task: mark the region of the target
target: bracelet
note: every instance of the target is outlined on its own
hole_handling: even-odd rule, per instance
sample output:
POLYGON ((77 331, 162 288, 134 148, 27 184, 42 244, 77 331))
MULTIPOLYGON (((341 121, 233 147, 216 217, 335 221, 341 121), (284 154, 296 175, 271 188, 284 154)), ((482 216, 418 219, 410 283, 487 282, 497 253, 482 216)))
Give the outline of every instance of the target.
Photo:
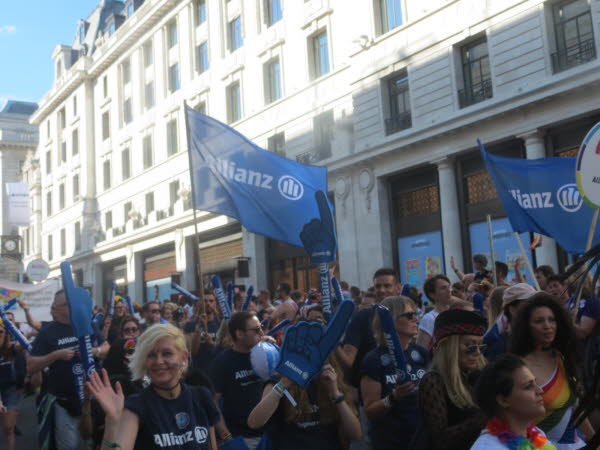
POLYGON ((272 391, 275 392, 276 395, 281 398, 284 394, 286 390, 286 389, 280 380, 279 382, 274 385, 272 391))
POLYGON ((341 403, 345 400, 345 398, 344 394, 340 394, 340 395, 333 399, 332 398, 332 403, 335 405, 337 405, 341 403))
POLYGON ((109 448, 121 448, 121 447, 119 443, 106 440, 103 439, 102 441, 102 445, 109 448))

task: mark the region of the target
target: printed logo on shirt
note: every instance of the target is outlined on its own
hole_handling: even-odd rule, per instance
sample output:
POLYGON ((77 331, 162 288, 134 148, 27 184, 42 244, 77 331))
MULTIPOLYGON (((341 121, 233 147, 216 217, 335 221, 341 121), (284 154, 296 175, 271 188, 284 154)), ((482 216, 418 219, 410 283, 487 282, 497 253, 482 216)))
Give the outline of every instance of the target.
POLYGON ((290 361, 288 360, 289 361, 285 361, 284 365, 288 367, 295 372, 302 376, 303 379, 307 379, 308 377, 308 373, 305 372, 290 361))
POLYGON ((246 378, 255 374, 254 373, 252 370, 239 370, 241 371, 236 371, 235 376, 235 378, 236 380, 246 378))
POLYGON ((182 446, 189 442, 194 442, 194 440, 199 444, 206 443, 208 436, 208 428, 196 426, 193 431, 188 431, 181 434, 168 433, 154 434, 154 441, 156 445, 162 448, 166 448, 174 446, 182 446))
POLYGON ((80 376, 84 374, 84 369, 81 363, 74 363, 72 367, 72 371, 76 376, 80 376))
POLYGON ((424 361, 421 355, 417 350, 413 350, 410 355, 413 361, 417 363, 424 361))
POLYGON ((73 336, 69 337, 68 337, 60 339, 57 342, 57 346, 61 346, 66 344, 77 343, 78 343, 78 338, 73 336))
POLYGON ((175 414, 175 418, 178 428, 180 429, 184 429, 189 425, 190 421, 190 417, 187 413, 183 412, 182 412, 175 414))
POLYGON ((390 358, 389 354, 385 353, 386 354, 381 355, 380 360, 383 367, 387 367, 391 362, 391 358, 390 358))

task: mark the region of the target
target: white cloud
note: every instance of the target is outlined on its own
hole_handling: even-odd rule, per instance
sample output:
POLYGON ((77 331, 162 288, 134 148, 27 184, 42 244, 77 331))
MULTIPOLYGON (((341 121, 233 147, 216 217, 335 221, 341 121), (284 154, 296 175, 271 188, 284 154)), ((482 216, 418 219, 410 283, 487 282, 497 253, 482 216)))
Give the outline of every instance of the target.
POLYGON ((2 25, 4 26, 0 26, 0 34, 3 33, 10 34, 16 32, 16 26, 12 25, 2 25))

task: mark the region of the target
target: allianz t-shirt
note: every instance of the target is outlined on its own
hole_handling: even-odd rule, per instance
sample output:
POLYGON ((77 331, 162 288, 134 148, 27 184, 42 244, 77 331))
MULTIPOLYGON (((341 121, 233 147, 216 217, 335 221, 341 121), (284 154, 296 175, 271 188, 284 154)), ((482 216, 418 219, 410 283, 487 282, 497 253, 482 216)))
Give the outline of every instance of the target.
POLYGON ((134 449, 139 450, 164 449, 175 450, 210 450, 209 428, 215 425, 219 419, 219 413, 211 398, 209 391, 204 388, 192 388, 183 384, 180 396, 175 399, 166 399, 158 395, 151 386, 145 389, 141 393, 128 396, 125 402, 125 407, 137 415, 139 419, 139 426, 134 449))
POLYGON ((260 401, 262 396, 263 383, 253 371, 250 360, 250 353, 241 353, 228 348, 216 357, 211 367, 210 376, 215 392, 222 395, 222 412, 226 424, 233 436, 256 437, 262 435, 262 430, 254 430, 248 427, 247 420, 250 413, 260 401))
MULTIPOLYGON (((78 347, 79 341, 75 336, 71 325, 53 321, 42 327, 33 344, 31 354, 34 356, 44 356, 54 351, 62 349, 78 347)), ((60 398, 78 398, 74 381, 74 370, 80 373, 82 369, 81 363, 76 360, 64 361, 66 360, 57 360, 49 366, 48 376, 46 377, 47 383, 46 387, 48 392, 60 398)))

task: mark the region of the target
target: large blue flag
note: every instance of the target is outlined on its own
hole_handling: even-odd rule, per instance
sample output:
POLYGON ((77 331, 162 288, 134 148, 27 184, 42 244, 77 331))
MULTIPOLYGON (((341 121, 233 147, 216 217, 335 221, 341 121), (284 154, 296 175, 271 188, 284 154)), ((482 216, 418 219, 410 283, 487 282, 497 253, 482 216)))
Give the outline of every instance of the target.
MULTIPOLYGON (((576 157, 550 157, 530 160, 526 159, 502 157, 490 154, 485 150, 482 143, 478 141, 482 155, 495 185, 500 199, 514 231, 519 233, 532 232, 543 234, 556 240, 559 245, 569 253, 580 254, 585 252, 587 238, 594 210, 585 204, 577 188, 575 173, 576 157)), ((599 226, 594 237, 594 244, 599 242, 600 233, 599 226)))
POLYGON ((196 209, 222 214, 238 219, 245 228, 252 232, 305 248, 313 262, 329 262, 334 260, 336 243, 332 208, 327 198, 327 171, 325 167, 309 166, 285 158, 260 148, 230 127, 212 118, 197 112, 185 105, 189 150, 191 154, 191 168, 194 185, 194 200, 196 209))

